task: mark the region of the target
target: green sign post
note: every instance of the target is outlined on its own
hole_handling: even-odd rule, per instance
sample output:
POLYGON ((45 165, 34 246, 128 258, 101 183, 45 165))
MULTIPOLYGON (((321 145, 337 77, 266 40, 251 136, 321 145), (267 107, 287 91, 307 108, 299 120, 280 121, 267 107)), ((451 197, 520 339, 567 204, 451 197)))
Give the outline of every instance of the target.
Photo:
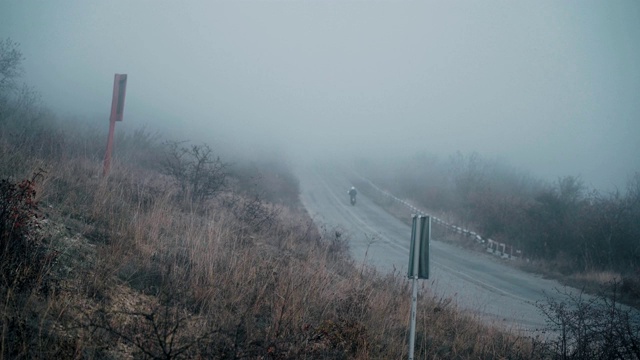
POLYGON ((412 215, 412 227, 409 262, 408 272, 408 276, 412 281, 412 301, 410 325, 409 354, 409 360, 414 360, 415 336, 415 331, 417 311, 417 279, 429 279, 429 253, 431 226, 431 220, 429 216, 417 215, 412 215))
POLYGON ((418 279, 429 279, 429 253, 431 221, 429 216, 417 215, 412 215, 412 227, 409 262, 408 273, 408 278, 414 278, 416 275, 418 279))

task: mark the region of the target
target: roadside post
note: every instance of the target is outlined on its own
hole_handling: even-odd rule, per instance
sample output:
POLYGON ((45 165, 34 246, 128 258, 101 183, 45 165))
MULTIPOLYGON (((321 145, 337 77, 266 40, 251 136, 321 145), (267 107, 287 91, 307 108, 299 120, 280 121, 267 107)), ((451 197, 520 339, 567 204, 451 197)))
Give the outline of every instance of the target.
POLYGON ((127 78, 127 74, 115 74, 114 78, 114 82, 110 118, 110 124, 107 144, 103 167, 103 176, 108 175, 110 167, 112 150, 113 148, 113 140, 116 121, 123 121, 123 115, 127 78))
POLYGON ((419 215, 412 215, 412 226, 409 261, 408 272, 408 278, 412 279, 412 300, 410 320, 409 358, 409 360, 414 360, 415 337, 417 310, 417 298, 418 292, 417 279, 429 279, 429 253, 431 226, 431 220, 429 216, 419 215))

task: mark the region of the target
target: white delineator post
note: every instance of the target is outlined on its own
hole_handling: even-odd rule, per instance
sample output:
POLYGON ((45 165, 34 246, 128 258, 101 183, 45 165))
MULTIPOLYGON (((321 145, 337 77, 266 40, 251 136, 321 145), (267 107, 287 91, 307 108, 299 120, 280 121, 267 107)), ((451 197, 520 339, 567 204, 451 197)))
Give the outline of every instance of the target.
POLYGON ((410 319, 410 327, 409 350, 409 360, 414 360, 415 336, 415 332, 417 313, 417 301, 418 289, 417 282, 418 278, 420 245, 421 231, 421 227, 416 224, 416 215, 413 215, 414 238, 413 245, 413 258, 412 281, 412 299, 410 319))

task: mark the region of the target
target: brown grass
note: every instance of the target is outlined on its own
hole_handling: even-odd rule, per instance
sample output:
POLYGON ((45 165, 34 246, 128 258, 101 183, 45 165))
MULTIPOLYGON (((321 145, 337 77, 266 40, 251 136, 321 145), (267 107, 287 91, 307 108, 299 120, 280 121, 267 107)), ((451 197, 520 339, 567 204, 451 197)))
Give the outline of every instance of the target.
MULTIPOLYGON (((410 300, 408 282, 401 273, 382 274, 353 262, 344 243, 335 238, 335 231, 320 231, 298 204, 291 207, 255 199, 249 194, 230 188, 203 203, 192 203, 176 198, 177 186, 152 167, 114 162, 110 177, 100 177, 101 162, 79 155, 50 162, 43 159, 30 163, 47 166, 47 177, 38 184, 38 199, 47 218, 44 226, 48 245, 58 253, 52 272, 57 279, 46 292, 34 290, 14 298, 2 308, 3 339, 2 357, 121 358, 311 359, 390 359, 406 357, 410 300)), ((535 342, 491 328, 449 306, 446 300, 431 298, 426 290, 421 296, 417 330, 417 359, 539 358, 535 342)), ((3 297, 11 297, 11 289, 3 289, 3 297)), ((292 184, 280 184, 274 187, 291 189, 292 184)), ((278 176, 269 176, 270 183, 278 180, 278 176)))

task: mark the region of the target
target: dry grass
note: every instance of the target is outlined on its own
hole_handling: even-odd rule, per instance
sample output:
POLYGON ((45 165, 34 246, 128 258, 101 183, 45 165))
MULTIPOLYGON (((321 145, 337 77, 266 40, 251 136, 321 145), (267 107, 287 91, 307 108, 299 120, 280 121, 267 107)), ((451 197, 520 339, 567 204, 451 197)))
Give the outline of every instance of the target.
POLYGON ((614 282, 621 282, 622 278, 621 274, 611 271, 589 271, 587 272, 577 273, 572 275, 571 278, 576 281, 580 283, 589 284, 593 284, 597 287, 600 288, 614 282))
MULTIPOLYGON (((385 359, 406 357, 410 300, 408 283, 403 274, 382 274, 352 262, 344 243, 332 231, 320 232, 300 206, 275 205, 230 187, 216 197, 197 204, 177 198, 178 186, 151 167, 114 162, 110 177, 100 177, 101 162, 81 155, 50 160, 37 159, 29 163, 47 167, 46 178, 36 186, 41 209, 48 217, 44 225, 48 246, 58 254, 51 272, 57 278, 46 291, 34 290, 21 294, 2 308, 3 334, 3 357, 122 358, 313 359, 385 359)), ((498 331, 462 314, 441 299, 431 299, 426 292, 421 297, 416 357, 433 359, 538 358, 533 341, 498 331)), ((291 191, 292 183, 273 186, 291 191)), ((11 289, 3 289, 3 297, 11 297, 11 289)), ((279 176, 269 176, 270 183, 278 180, 279 176)))

